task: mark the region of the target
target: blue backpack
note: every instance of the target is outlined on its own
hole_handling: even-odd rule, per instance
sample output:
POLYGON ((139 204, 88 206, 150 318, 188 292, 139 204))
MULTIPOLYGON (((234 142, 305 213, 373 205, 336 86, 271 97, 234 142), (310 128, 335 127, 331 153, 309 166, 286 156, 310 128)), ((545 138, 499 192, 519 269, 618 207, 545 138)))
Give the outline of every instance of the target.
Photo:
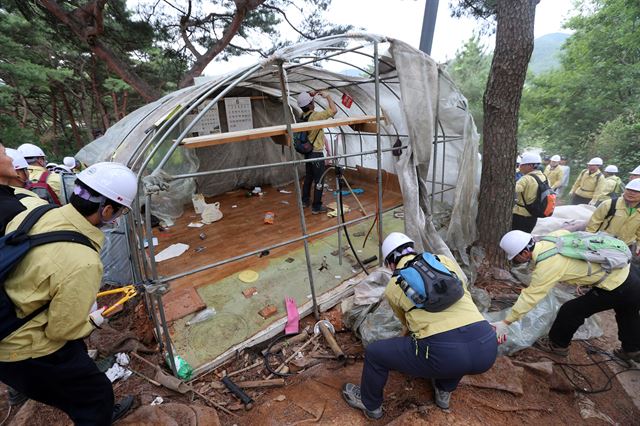
POLYGON ((96 250, 88 238, 79 232, 71 231, 55 231, 32 235, 27 235, 36 222, 45 214, 58 206, 48 204, 40 206, 29 212, 18 228, 0 238, 0 342, 48 308, 50 301, 35 310, 23 318, 18 318, 16 314, 16 308, 4 289, 5 280, 14 268, 26 255, 30 249, 37 246, 54 242, 72 242, 82 244, 96 250))
POLYGON ((454 272, 445 267, 440 261, 438 257, 426 252, 411 260, 402 268, 396 270, 393 275, 397 278, 396 282, 416 307, 431 312, 439 312, 446 309, 462 298, 464 291, 463 284, 454 272))
MULTIPOLYGON (((293 142, 295 150, 301 154, 305 154, 309 153, 313 151, 313 144, 309 137, 309 131, 303 131, 301 132, 295 132, 293 135, 293 142)), ((311 114, 302 115, 301 122, 307 122, 311 114)))

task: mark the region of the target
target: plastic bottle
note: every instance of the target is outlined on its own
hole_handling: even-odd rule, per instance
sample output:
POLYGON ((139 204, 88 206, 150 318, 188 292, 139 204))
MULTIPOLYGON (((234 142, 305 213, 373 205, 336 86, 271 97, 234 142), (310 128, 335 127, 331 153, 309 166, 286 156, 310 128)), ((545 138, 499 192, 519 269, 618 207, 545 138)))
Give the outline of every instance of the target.
POLYGON ((191 319, 186 322, 186 325, 189 326, 205 321, 214 317, 216 313, 216 312, 214 308, 207 308, 205 309, 200 311, 196 314, 191 319))
MULTIPOLYGON (((176 368, 178 377, 184 380, 188 380, 192 377, 193 369, 188 362, 174 352, 174 361, 176 368)), ((171 365, 169 355, 167 352, 166 357, 166 362, 169 367, 171 365)))

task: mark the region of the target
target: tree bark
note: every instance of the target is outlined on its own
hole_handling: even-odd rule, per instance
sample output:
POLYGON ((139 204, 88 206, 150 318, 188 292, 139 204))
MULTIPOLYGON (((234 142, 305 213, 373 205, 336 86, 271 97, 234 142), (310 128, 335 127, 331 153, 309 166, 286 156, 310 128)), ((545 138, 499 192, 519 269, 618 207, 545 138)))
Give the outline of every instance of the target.
POLYGON ((79 151, 83 146, 82 140, 77 125, 71 106, 64 91, 64 87, 61 87, 60 91, 64 106, 70 121, 75 140, 76 140, 76 146, 79 151))
POLYGON ((54 0, 39 0, 40 4, 56 19, 64 24, 82 41, 87 44, 94 54, 106 63, 108 67, 130 85, 148 102, 158 99, 161 95, 160 91, 152 87, 137 75, 126 62, 122 60, 106 45, 101 42, 99 38, 103 30, 102 10, 107 0, 95 0, 71 12, 66 11, 54 0))
POLYGON ((201 75, 208 64, 221 52, 225 49, 240 29, 247 14, 261 5, 266 0, 235 0, 236 10, 233 19, 225 30, 222 37, 202 55, 198 56, 194 64, 181 80, 179 84, 179 88, 183 88, 194 84, 194 78, 201 75))
POLYGON ((499 247, 499 242, 502 236, 511 229, 512 210, 514 201, 515 173, 515 162, 517 154, 517 131, 520 102, 528 65, 533 50, 535 9, 539 0, 498 0, 496 17, 497 25, 495 51, 484 96, 483 151, 482 172, 477 222, 479 233, 479 243, 485 250, 485 261, 488 266, 503 267, 506 261, 505 255, 499 247))

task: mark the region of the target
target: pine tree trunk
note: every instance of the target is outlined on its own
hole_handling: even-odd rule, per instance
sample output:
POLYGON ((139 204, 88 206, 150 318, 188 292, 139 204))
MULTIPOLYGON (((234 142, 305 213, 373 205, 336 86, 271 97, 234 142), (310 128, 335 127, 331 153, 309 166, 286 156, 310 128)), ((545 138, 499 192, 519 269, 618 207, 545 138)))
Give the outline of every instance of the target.
POLYGON ((497 18, 496 45, 488 81, 484 96, 483 149, 482 173, 477 223, 479 232, 479 243, 485 250, 485 260, 488 266, 501 267, 505 264, 505 255, 499 247, 500 238, 510 230, 515 186, 515 161, 517 154, 517 138, 518 116, 522 91, 531 54, 533 49, 535 8, 539 0, 497 0, 497 18))

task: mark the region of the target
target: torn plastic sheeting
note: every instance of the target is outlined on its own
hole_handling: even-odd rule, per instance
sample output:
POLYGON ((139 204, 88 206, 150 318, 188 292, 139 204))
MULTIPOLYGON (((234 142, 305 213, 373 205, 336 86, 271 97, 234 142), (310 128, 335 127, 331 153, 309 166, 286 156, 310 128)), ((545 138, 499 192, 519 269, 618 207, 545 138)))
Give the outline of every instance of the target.
MULTIPOLYGON (((507 336, 507 341, 498 347, 499 353, 509 355, 533 345, 536 340, 543 336, 547 335, 561 305, 574 297, 570 292, 560 286, 556 286, 530 311, 521 319, 511 324, 507 336)), ((588 318, 573 336, 573 340, 585 340, 600 337, 603 333, 594 316, 588 318)), ((507 308, 500 311, 483 314, 488 321, 492 322, 503 320, 511 308, 507 308)))
POLYGON ((383 268, 379 268, 371 272, 364 279, 354 286, 354 296, 355 294, 354 303, 356 305, 369 305, 377 302, 381 298, 388 283, 391 277, 391 272, 387 269, 383 268))
POLYGON ((163 250, 155 256, 155 262, 159 262, 173 258, 181 255, 189 249, 189 245, 181 243, 177 243, 170 246, 163 250))
POLYGON ((125 232, 125 225, 124 220, 118 220, 116 224, 104 226, 102 230, 105 236, 105 241, 102 249, 100 255, 104 268, 102 282, 111 285, 125 285, 133 282, 133 274, 130 259, 131 258, 129 246, 125 232))

